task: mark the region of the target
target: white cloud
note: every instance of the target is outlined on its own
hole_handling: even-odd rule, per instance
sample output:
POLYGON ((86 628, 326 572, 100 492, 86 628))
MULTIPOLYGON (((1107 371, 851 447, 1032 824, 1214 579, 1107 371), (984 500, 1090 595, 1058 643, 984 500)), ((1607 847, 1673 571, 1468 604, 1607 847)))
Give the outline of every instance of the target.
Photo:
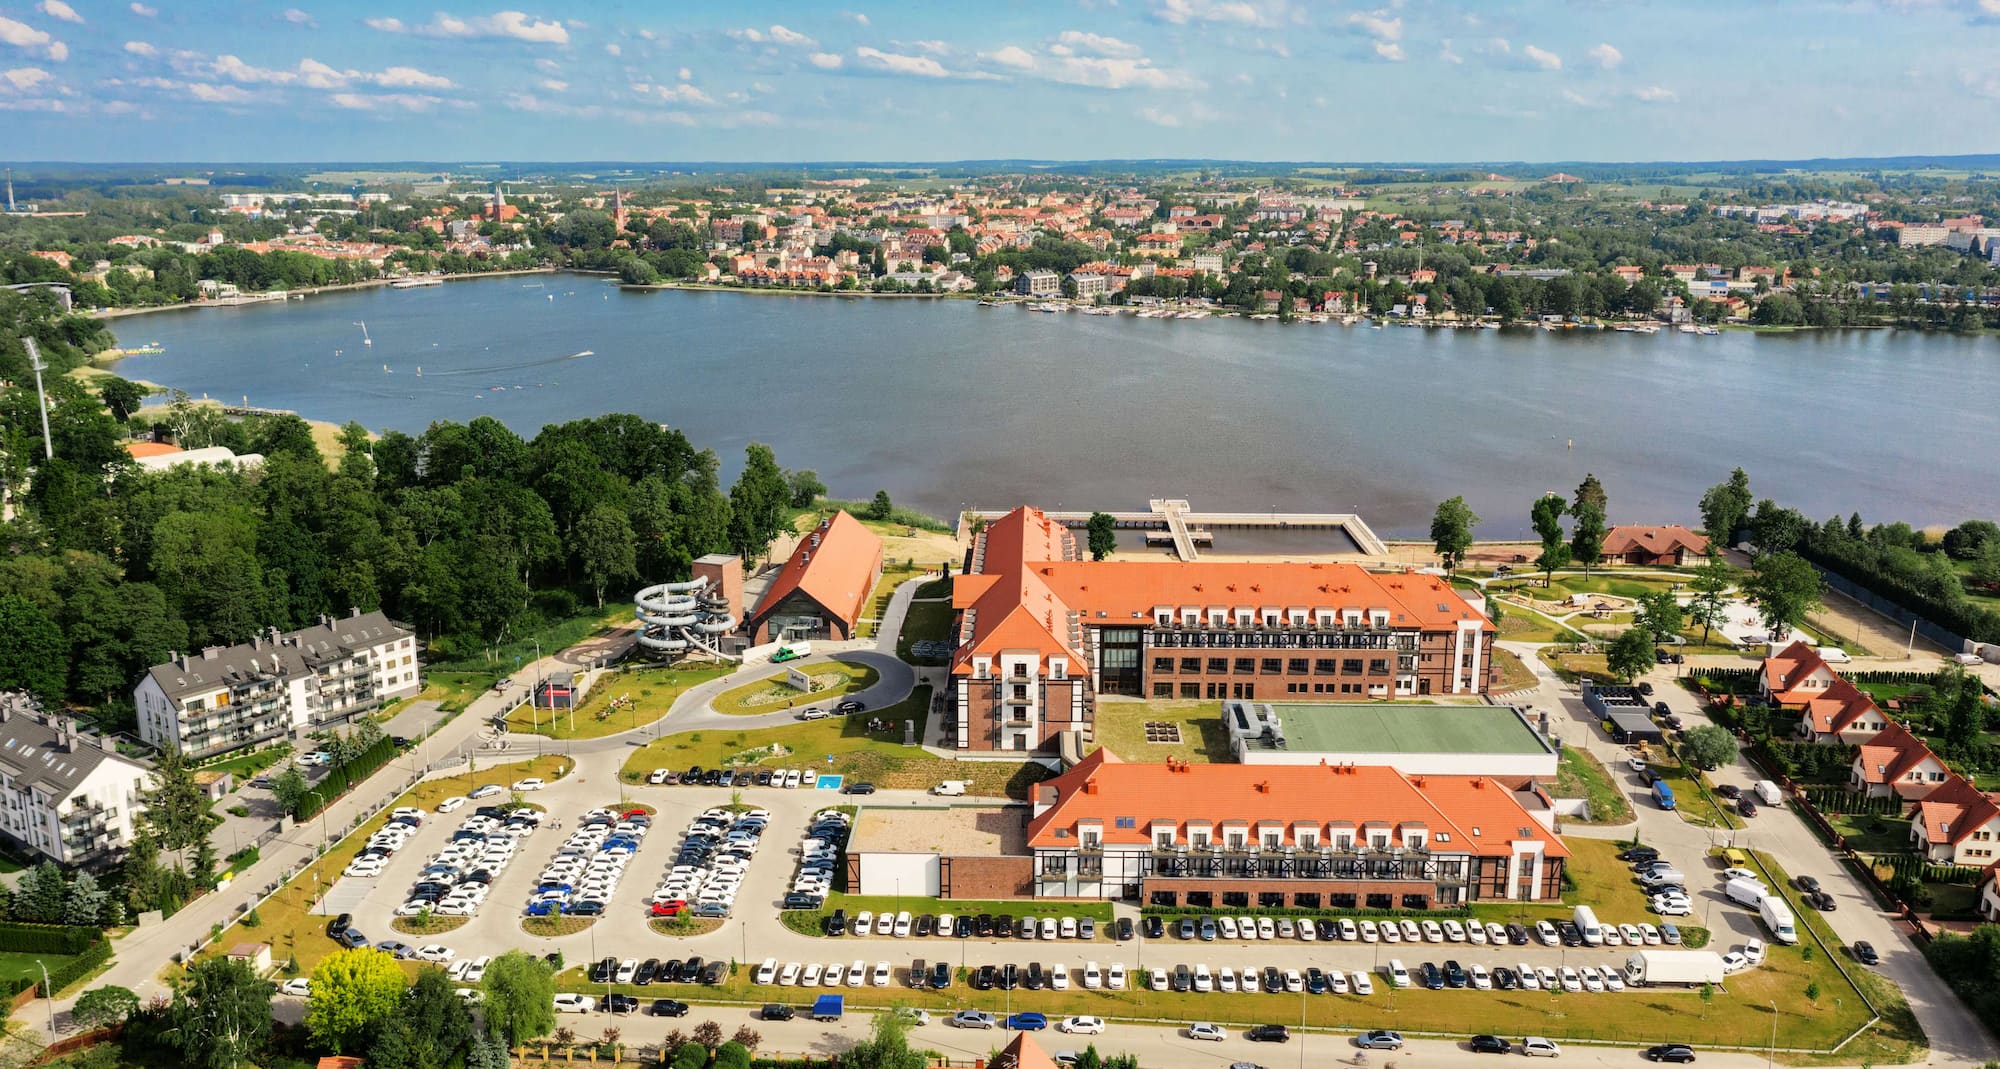
POLYGON ((680 81, 692 81, 692 69, 686 66, 681 66, 677 72, 677 76, 680 81))
POLYGON ((1640 100, 1653 103, 1669 103, 1678 101, 1678 95, 1670 89, 1660 86, 1649 86, 1635 90, 1633 95, 1640 100))
POLYGON ((187 91, 195 100, 212 103, 247 103, 254 99, 254 95, 237 86, 202 83, 192 83, 187 86, 187 91))
POLYGON ((459 17, 440 12, 434 15, 430 22, 419 26, 412 26, 392 17, 366 19, 366 25, 383 32, 400 33, 408 32, 427 36, 453 38, 505 38, 544 44, 568 44, 569 32, 561 22, 543 19, 517 11, 502 11, 486 16, 459 17))
POLYGON ((1528 45, 1523 48, 1523 56, 1536 66, 1549 71, 1560 70, 1563 65, 1562 59, 1556 54, 1533 45, 1528 45))
POLYGON ((1588 50, 1588 56, 1606 70, 1613 69, 1619 66, 1624 58, 1621 51, 1609 43, 1601 43, 1588 50))
POLYGON ((1178 25, 1201 22, 1225 23, 1250 26, 1270 26, 1276 20, 1245 0, 1153 0, 1153 16, 1159 20, 1178 25))
POLYGON ((425 111, 439 103, 439 98, 424 95, 404 94, 384 94, 368 95, 343 92, 334 94, 329 99, 337 106, 345 109, 368 111, 400 110, 407 111, 425 111))
POLYGON ((1139 46, 1115 37, 1074 30, 1066 30, 1059 34, 1057 39, 1060 44, 1077 52, 1107 57, 1135 57, 1141 54, 1139 46))
POLYGON ((330 72, 331 68, 312 60, 301 61, 301 72, 296 72, 256 67, 231 54, 224 54, 216 57, 208 67, 208 73, 242 84, 286 84, 299 79, 300 73, 315 74, 322 70, 330 72))
POLYGON ((1403 25, 1400 17, 1390 17, 1381 11, 1373 13, 1356 13, 1349 15, 1346 21, 1349 25, 1357 27, 1362 32, 1380 40, 1392 42, 1399 41, 1403 34, 1403 25))
POLYGON ((1037 61, 1033 54, 1018 46, 1010 45, 982 55, 988 59, 1003 66, 1030 71, 1036 67, 1037 61))
POLYGON ((1155 107, 1147 106, 1138 112, 1139 117, 1150 123, 1163 127, 1174 128, 1182 126, 1182 118, 1178 115, 1155 107))
POLYGON ((622 49, 615 43, 609 43, 604 46, 605 52, 609 55, 615 57, 622 55, 622 49))
POLYGON ((845 60, 838 53, 814 52, 809 57, 810 62, 816 67, 828 70, 835 70, 840 68, 845 60))
POLYGON ((1403 47, 1398 43, 1383 41, 1378 41, 1373 44, 1373 51, 1379 58, 1392 62, 1402 62, 1406 57, 1403 47))
POLYGON ((743 28, 745 29, 727 31, 728 36, 751 43, 762 43, 766 37, 763 32, 755 28, 743 28))
POLYGON ((377 84, 385 87, 398 88, 446 89, 455 87, 450 79, 425 72, 419 69, 407 66, 394 66, 386 69, 371 79, 377 84))
POLYGON ((926 39, 908 42, 908 44, 923 52, 931 54, 944 54, 952 51, 952 47, 945 41, 934 39, 926 39))
POLYGON ((932 58, 884 52, 866 45, 855 49, 855 56, 867 67, 888 73, 931 78, 949 78, 952 73, 932 58))
POLYGON ((773 25, 768 30, 771 40, 779 44, 811 48, 817 47, 817 42, 811 37, 791 30, 781 25, 773 25))
POLYGON ((712 105, 714 101, 709 95, 697 87, 690 84, 680 84, 671 86, 653 86, 653 95, 672 103, 685 104, 712 105))
POLYGON ((561 65, 554 60, 546 57, 535 59, 535 67, 544 72, 553 74, 561 72, 561 65))
POLYGON ((1439 60, 1445 63, 1455 65, 1461 65, 1464 61, 1463 57, 1455 52, 1450 39, 1446 39, 1441 42, 1439 60))
POLYGON ((150 57, 159 54, 156 46, 144 41, 133 40, 125 42, 123 47, 126 52, 137 55, 150 57))
POLYGON ((869 16, 864 13, 856 12, 845 12, 845 16, 860 25, 865 27, 870 25, 870 21, 869 16))
POLYGON ((565 92, 569 87, 569 83, 556 79, 543 79, 538 84, 543 88, 552 92, 565 92))
POLYGON ((5 85, 18 92, 30 92, 43 82, 53 77, 48 71, 34 67, 23 67, 0 72, 0 80, 4 80, 5 85))
POLYGON ((62 0, 43 0, 36 6, 45 14, 56 19, 81 25, 85 20, 70 5, 62 0))
POLYGON ((134 0, 128 5, 128 9, 137 16, 148 18, 156 17, 158 13, 157 9, 134 0))
POLYGON ((41 49, 50 59, 60 61, 67 58, 67 46, 62 42, 54 39, 50 34, 4 16, 0 16, 0 43, 27 50, 41 49))
POLYGON ((1577 106, 1587 108, 1596 108, 1602 105, 1598 102, 1572 89, 1566 88, 1561 91, 1561 97, 1566 101, 1577 106))
POLYGON ((1028 72, 1058 83, 1108 89, 1172 89, 1201 88, 1202 82, 1183 71, 1158 67, 1134 48, 1124 55, 1080 55, 1059 40, 1044 53, 1037 54, 1019 46, 1010 45, 981 55, 987 61, 1014 70, 1028 72))
POLYGON ((297 25, 302 25, 310 27, 316 27, 317 23, 309 13, 297 8, 289 8, 284 11, 281 16, 285 21, 297 25))

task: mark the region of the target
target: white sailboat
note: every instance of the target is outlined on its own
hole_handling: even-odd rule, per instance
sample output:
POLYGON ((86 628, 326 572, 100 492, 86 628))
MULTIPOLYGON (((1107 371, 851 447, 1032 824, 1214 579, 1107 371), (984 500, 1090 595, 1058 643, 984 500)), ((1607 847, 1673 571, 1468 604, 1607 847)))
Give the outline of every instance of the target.
POLYGON ((365 321, 357 321, 353 324, 359 326, 362 330, 364 341, 364 347, 372 347, 372 339, 368 334, 365 321))

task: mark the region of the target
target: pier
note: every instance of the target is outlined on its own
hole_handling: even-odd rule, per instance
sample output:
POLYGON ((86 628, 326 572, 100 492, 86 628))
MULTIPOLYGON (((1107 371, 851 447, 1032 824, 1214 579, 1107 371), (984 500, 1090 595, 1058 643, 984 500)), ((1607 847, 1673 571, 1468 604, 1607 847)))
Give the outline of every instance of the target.
MULTIPOLYGON (((1192 561, 1199 559, 1198 545, 1213 545, 1215 529, 1302 530, 1337 530, 1343 532, 1362 555, 1387 558, 1390 550, 1356 513, 1197 512, 1183 499, 1151 499, 1148 511, 1109 512, 1117 528, 1142 530, 1148 544, 1171 545, 1179 560, 1192 561)), ((1092 513, 1080 511, 1047 511, 1047 517, 1070 528, 1085 528, 1092 513)), ((960 514, 961 528, 973 520, 994 520, 1007 511, 971 508, 960 514)))

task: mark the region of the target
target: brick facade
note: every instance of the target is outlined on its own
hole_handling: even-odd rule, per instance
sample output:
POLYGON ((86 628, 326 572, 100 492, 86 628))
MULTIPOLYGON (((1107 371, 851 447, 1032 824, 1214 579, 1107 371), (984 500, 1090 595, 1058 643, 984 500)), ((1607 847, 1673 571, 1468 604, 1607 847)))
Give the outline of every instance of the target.
POLYGON ((972 856, 944 857, 940 859, 941 897, 950 899, 989 900, 1031 897, 1033 893, 1033 858, 1026 856, 972 856))

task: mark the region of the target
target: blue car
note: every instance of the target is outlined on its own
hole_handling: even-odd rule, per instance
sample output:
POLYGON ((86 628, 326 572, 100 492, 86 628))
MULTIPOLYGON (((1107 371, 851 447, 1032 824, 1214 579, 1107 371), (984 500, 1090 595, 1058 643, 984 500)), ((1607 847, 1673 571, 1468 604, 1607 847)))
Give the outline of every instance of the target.
POLYGON ((525 912, 527 916, 536 917, 555 915, 562 913, 560 904, 555 902, 537 902, 528 906, 525 912))
POLYGON ((534 893, 539 894, 554 892, 569 894, 573 889, 571 883, 547 882, 538 886, 534 893))
POLYGON ((1012 1030, 1033 1031, 1040 1031, 1046 1029, 1048 1024, 1047 1018, 1044 1014, 1037 1012, 1023 1012, 1010 1015, 1005 1019, 1005 1027, 1012 1030))

